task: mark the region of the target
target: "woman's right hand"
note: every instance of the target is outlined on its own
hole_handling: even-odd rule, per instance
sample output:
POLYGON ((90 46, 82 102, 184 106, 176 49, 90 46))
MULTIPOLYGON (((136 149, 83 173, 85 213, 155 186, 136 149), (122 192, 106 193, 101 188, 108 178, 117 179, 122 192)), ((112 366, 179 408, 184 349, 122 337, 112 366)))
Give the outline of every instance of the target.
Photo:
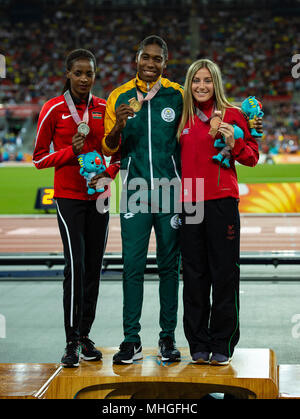
POLYGON ((235 144, 234 133, 234 129, 232 125, 224 122, 221 122, 221 123, 218 130, 225 138, 226 145, 228 145, 231 149, 233 148, 235 144))
POLYGON ((72 138, 72 146, 74 154, 76 155, 80 154, 81 151, 83 147, 85 139, 85 135, 78 133, 76 133, 72 138))
POLYGON ((128 117, 132 117, 134 116, 134 112, 130 107, 130 106, 125 104, 121 104, 116 110, 116 121, 114 126, 110 132, 105 139, 106 144, 109 148, 113 150, 117 147, 119 146, 120 140, 121 131, 125 128, 127 121, 128 117))
POLYGON ((121 104, 116 110, 116 127, 118 130, 122 130, 126 125, 128 117, 132 117, 134 116, 134 112, 129 105, 123 104, 121 104))

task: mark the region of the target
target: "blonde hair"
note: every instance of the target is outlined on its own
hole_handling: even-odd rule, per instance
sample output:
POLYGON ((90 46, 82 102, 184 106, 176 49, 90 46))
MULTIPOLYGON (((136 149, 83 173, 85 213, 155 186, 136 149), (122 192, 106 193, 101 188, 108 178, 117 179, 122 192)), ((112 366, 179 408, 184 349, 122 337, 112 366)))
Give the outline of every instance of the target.
POLYGON ((181 120, 178 129, 177 135, 178 139, 188 120, 189 121, 194 123, 195 108, 194 101, 191 89, 192 82, 195 75, 201 68, 207 68, 209 71, 212 77, 214 88, 214 93, 216 105, 216 109, 222 111, 222 118, 223 118, 226 108, 238 108, 230 103, 226 97, 223 86, 222 77, 220 69, 217 64, 208 59, 200 59, 191 64, 187 72, 184 86, 183 109, 181 120))

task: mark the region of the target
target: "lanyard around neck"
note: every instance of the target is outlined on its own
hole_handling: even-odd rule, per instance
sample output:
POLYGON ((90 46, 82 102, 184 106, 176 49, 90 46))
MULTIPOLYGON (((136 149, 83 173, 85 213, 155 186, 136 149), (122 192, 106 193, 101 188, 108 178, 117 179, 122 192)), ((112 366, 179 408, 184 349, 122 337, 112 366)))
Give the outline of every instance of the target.
POLYGON ((89 119, 88 109, 92 96, 91 92, 90 94, 89 92, 89 97, 87 105, 83 115, 82 119, 80 118, 69 90, 67 90, 64 94, 65 99, 70 112, 73 118, 73 119, 76 123, 78 125, 84 121, 87 125, 89 121, 89 119))

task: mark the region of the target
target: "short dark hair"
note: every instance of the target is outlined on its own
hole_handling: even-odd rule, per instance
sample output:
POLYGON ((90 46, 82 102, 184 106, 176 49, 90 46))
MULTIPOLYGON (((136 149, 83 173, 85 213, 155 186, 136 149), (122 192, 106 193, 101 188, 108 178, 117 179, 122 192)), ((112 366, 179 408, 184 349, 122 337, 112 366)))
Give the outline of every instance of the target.
POLYGON ((151 35, 147 37, 140 43, 137 53, 138 54, 143 50, 145 46, 155 44, 161 47, 163 52, 163 57, 165 61, 168 59, 168 50, 166 42, 160 37, 156 35, 151 35))
MULTIPOLYGON (((95 72, 97 68, 96 59, 94 55, 91 51, 84 49, 75 49, 69 53, 66 59, 65 64, 66 69, 69 71, 72 69, 73 64, 76 60, 83 59, 92 60, 94 67, 95 72)), ((70 81, 68 78, 63 89, 63 93, 69 89, 70 89, 70 81)))
POLYGON ((79 59, 87 59, 92 61, 94 65, 94 67, 95 71, 97 66, 96 64, 96 60, 94 55, 91 51, 84 49, 75 49, 69 53, 66 59, 65 65, 67 70, 71 70, 74 61, 75 61, 79 59))

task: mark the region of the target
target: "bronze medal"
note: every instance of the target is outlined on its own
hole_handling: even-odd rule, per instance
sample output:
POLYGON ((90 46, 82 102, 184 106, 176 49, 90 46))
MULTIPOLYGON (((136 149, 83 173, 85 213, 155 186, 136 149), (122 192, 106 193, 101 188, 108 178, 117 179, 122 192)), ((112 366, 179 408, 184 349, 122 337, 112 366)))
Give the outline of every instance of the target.
POLYGON ((214 139, 218 131, 219 126, 222 121, 221 115, 221 111, 215 111, 211 117, 210 120, 210 128, 209 133, 214 139))
POLYGON ((142 106, 140 102, 135 98, 131 98, 129 101, 129 105, 132 110, 136 113, 140 111, 142 106))

